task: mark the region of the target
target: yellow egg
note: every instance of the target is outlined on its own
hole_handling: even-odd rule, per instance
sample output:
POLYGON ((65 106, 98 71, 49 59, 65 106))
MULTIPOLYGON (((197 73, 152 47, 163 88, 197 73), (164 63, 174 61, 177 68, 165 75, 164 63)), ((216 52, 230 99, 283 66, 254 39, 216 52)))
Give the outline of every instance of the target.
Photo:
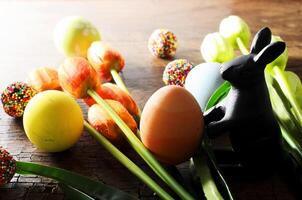
POLYGON ((191 157, 195 152, 200 144, 204 127, 203 114, 196 100, 187 90, 180 86, 168 85, 157 90, 149 99, 146 104, 142 113, 140 123, 141 139, 144 145, 163 163, 175 165, 185 161, 191 157))
POLYGON ((48 90, 40 93, 30 100, 25 110, 24 114, 23 123, 26 134, 30 141, 38 148, 45 151, 50 152, 56 152, 63 151, 69 148, 75 144, 79 139, 83 131, 83 115, 81 109, 77 103, 74 99, 63 92, 59 91, 52 90, 48 90))

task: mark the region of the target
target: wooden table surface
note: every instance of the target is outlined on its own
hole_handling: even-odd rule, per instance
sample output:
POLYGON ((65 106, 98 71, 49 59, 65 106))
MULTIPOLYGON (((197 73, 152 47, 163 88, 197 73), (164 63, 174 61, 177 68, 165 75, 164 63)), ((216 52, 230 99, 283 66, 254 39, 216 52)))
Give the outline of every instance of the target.
MULTIPOLYGON (((196 64, 203 62, 199 48, 203 37, 208 33, 217 31, 221 19, 232 14, 238 15, 247 21, 253 34, 263 26, 270 26, 274 35, 279 35, 286 41, 289 51, 289 58, 288 69, 295 71, 302 77, 302 1, 244 1, 240 0, 224 1, 212 1, 188 0, 184 1, 170 0, 165 1, 157 0, 151 0, 145 1, 137 0, 68 1, 0 1, 0 90, 4 89, 7 84, 17 80, 21 81, 25 79, 29 71, 37 67, 46 66, 58 67, 63 60, 63 56, 58 53, 54 46, 52 35, 53 28, 58 21, 65 16, 74 15, 80 15, 92 21, 99 29, 104 40, 110 43, 122 53, 126 60, 126 66, 124 70, 125 81, 138 104, 142 107, 152 93, 163 85, 161 78, 164 67, 169 61, 152 57, 147 48, 147 40, 154 29, 162 27, 172 30, 178 38, 180 44, 175 58, 186 58, 196 64)), ((43 152, 35 148, 28 140, 23 130, 21 120, 15 120, 8 116, 0 108, 0 144, 6 148, 20 161, 30 161, 65 168, 105 182, 130 193, 142 199, 153 199, 152 192, 114 159, 86 133, 76 145, 66 152, 53 154, 43 152)), ((54 181, 46 178, 34 176, 20 176, 16 175, 11 183, 0 189, 0 200, 7 200, 24 199, 28 200, 47 199, 66 199, 54 181)), ((296 199, 294 193, 289 186, 277 177, 249 182, 245 182, 232 175, 226 177, 228 181, 236 199, 296 199)), ((129 149, 126 154, 149 172, 145 164, 129 149)), ((186 171, 187 164, 178 166, 186 171)), ((88 109, 80 102, 84 112, 88 109)))

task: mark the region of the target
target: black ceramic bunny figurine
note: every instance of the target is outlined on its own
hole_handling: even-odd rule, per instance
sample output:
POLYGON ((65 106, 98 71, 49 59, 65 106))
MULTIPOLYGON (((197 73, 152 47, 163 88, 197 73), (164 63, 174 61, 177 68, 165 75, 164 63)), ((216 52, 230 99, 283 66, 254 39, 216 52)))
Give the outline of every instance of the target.
POLYGON ((252 43, 250 54, 241 56, 230 61, 222 64, 220 71, 223 78, 231 83, 232 87, 228 95, 216 106, 205 113, 205 121, 207 125, 208 137, 213 138, 222 133, 228 132, 234 150, 237 154, 243 166, 257 171, 270 168, 274 165, 281 154, 281 133, 277 122, 274 116, 264 75, 264 70, 267 64, 271 62, 279 56, 285 49, 285 42, 277 42, 270 44, 271 38, 271 32, 269 28, 262 28, 256 35, 252 43))

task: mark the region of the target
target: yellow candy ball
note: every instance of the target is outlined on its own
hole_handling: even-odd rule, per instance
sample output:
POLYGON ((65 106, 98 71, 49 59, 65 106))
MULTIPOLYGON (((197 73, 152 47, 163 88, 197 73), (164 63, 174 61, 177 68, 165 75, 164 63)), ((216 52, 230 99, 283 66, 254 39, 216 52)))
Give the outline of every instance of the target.
POLYGON ((74 99, 63 92, 54 90, 49 90, 40 93, 30 100, 24 112, 23 121, 23 125, 27 136, 32 143, 39 149, 49 152, 58 152, 63 151, 73 146, 79 139, 83 131, 83 122, 84 124, 83 114, 80 107, 74 99))

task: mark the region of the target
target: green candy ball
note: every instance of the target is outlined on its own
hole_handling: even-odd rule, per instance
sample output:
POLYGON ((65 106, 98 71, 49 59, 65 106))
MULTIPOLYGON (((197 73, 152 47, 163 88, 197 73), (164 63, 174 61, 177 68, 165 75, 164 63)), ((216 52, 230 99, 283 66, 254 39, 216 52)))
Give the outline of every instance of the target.
MULTIPOLYGON (((269 68, 276 66, 277 66, 283 70, 285 70, 287 64, 288 58, 288 49, 286 48, 282 54, 272 62, 267 65, 268 69, 269 68)), ((279 41, 283 41, 281 37, 277 36, 272 36, 271 41, 271 43, 279 41)))
POLYGON ((230 60, 234 58, 234 52, 233 48, 229 43, 220 33, 217 32, 213 33, 207 34, 202 42, 200 49, 203 59, 207 62, 215 62, 222 63, 230 60))
POLYGON ((220 24, 219 29, 220 34, 227 39, 234 49, 238 49, 239 48, 237 42, 236 43, 237 38, 240 38, 245 46, 246 47, 248 47, 250 41, 251 35, 251 33, 249 27, 245 21, 241 18, 237 16, 232 15, 228 17, 223 19, 220 24))
POLYGON ((101 40, 100 34, 96 28, 87 20, 81 17, 77 16, 70 16, 61 20, 56 26, 54 30, 54 35, 53 33, 55 45, 60 52, 67 56, 78 56, 87 57, 87 50, 92 42, 101 40))

